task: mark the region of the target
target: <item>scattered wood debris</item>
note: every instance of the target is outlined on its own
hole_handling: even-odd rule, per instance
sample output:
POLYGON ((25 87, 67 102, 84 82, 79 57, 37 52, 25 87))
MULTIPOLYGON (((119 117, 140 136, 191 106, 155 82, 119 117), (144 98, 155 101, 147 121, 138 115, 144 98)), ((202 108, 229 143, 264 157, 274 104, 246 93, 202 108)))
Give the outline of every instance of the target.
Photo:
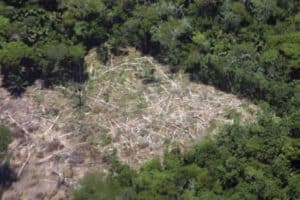
POLYGON ((77 185, 79 179, 92 170, 106 170, 105 156, 116 149, 118 158, 122 161, 136 168, 149 159, 156 156, 161 156, 165 148, 175 143, 182 147, 189 147, 208 133, 214 134, 220 125, 226 123, 232 123, 233 119, 228 118, 228 110, 234 110, 241 115, 241 121, 250 122, 254 120, 254 115, 256 107, 248 102, 233 95, 224 93, 210 86, 191 82, 185 74, 172 74, 168 72, 168 67, 159 65, 153 58, 130 52, 128 56, 121 56, 110 59, 110 63, 103 65, 98 60, 94 49, 86 56, 86 63, 90 78, 81 90, 71 85, 70 87, 62 86, 57 87, 53 90, 41 89, 37 84, 30 87, 21 98, 12 98, 7 91, 0 87, 0 123, 9 125, 13 130, 16 136, 10 147, 11 159, 11 165, 18 174, 19 181, 13 184, 9 190, 4 193, 3 199, 56 199, 61 197, 68 199, 70 190, 77 185))

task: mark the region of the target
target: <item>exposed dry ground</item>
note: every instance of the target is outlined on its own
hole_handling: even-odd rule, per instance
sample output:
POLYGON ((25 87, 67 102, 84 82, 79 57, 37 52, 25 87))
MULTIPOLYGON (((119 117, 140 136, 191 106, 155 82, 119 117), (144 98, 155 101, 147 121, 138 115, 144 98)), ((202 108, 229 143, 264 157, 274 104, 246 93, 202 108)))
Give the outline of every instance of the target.
POLYGON ((208 133, 214 133, 221 124, 233 122, 228 116, 233 113, 240 113, 242 120, 251 123, 256 107, 245 100, 240 99, 233 95, 224 93, 210 86, 190 82, 186 76, 182 74, 170 75, 166 66, 159 65, 150 57, 143 57, 131 51, 128 56, 123 56, 116 58, 108 65, 103 65, 97 60, 95 51, 91 51, 86 58, 87 69, 91 79, 85 83, 84 88, 80 91, 73 86, 69 87, 57 87, 53 90, 41 89, 38 83, 28 89, 21 98, 13 98, 4 89, 0 87, 0 122, 8 125, 14 130, 15 138, 10 147, 12 168, 17 172, 19 179, 4 195, 3 199, 68 199, 70 190, 76 186, 80 178, 87 172, 98 169, 103 170, 107 168, 104 158, 115 149, 120 160, 136 168, 150 158, 161 155, 168 144, 177 144, 182 147, 188 147, 208 133))

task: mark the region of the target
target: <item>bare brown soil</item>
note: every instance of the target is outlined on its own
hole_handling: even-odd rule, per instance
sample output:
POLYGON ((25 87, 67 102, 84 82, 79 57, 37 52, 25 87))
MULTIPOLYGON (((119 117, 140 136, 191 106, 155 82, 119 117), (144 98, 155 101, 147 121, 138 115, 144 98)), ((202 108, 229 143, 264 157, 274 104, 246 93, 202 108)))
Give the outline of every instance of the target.
POLYGON ((10 126, 14 130, 15 138, 10 146, 11 160, 12 167, 19 176, 19 181, 15 182, 9 190, 4 193, 3 199, 23 199, 27 200, 42 199, 69 199, 71 190, 78 185, 78 181, 86 173, 95 170, 106 170, 107 166, 104 158, 116 148, 118 158, 136 169, 147 160, 156 156, 161 156, 163 152, 169 145, 176 144, 182 147, 189 147, 205 135, 214 133, 222 124, 234 122, 227 116, 232 112, 240 113, 242 120, 247 123, 253 121, 256 108, 248 102, 233 95, 224 93, 210 86, 190 82, 186 75, 180 74, 171 75, 165 66, 158 65, 151 57, 143 57, 130 51, 129 55, 111 59, 114 61, 104 66, 97 60, 95 51, 91 51, 86 58, 87 70, 91 78, 80 92, 72 87, 57 87, 52 90, 41 88, 38 83, 28 89, 21 98, 12 98, 5 89, 0 88, 0 123, 10 126))

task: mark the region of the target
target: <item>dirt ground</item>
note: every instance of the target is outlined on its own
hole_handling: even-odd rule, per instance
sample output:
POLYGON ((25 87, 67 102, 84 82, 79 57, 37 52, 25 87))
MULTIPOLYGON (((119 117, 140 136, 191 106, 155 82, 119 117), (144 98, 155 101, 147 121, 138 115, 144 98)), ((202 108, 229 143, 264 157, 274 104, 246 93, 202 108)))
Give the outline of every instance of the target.
POLYGON ((82 86, 58 86, 51 90, 42 88, 38 81, 33 86, 29 87, 21 98, 13 98, 4 88, 0 87, 0 124, 5 124, 12 128, 15 137, 9 149, 11 156, 11 166, 16 172, 19 178, 4 194, 3 200, 69 199, 71 190, 78 185, 78 181, 85 174, 94 170, 107 170, 105 159, 115 149, 120 160, 137 169, 147 160, 156 156, 161 156, 166 148, 174 143, 185 149, 208 134, 214 134, 223 123, 233 123, 232 114, 239 114, 242 121, 249 123, 254 120, 254 114, 257 108, 245 100, 218 90, 211 86, 190 82, 187 76, 183 74, 169 74, 167 66, 161 66, 150 57, 144 57, 135 52, 129 52, 129 55, 112 58, 110 63, 103 65, 98 61, 96 53, 93 49, 86 57, 86 66, 90 79, 82 86))

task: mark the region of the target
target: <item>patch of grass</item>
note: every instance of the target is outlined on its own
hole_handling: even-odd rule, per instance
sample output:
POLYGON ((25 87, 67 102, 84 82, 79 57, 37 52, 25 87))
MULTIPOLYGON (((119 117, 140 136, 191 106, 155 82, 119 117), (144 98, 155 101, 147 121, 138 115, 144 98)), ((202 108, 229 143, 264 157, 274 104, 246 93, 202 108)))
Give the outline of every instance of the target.
POLYGON ((44 92, 42 91, 38 91, 40 92, 35 93, 33 97, 34 101, 35 101, 40 104, 44 101, 44 92))
POLYGON ((55 155, 54 158, 55 162, 60 162, 62 159, 63 158, 59 155, 55 155))
POLYGON ((118 79, 120 79, 118 81, 122 84, 124 84, 125 80, 126 81, 128 77, 128 72, 124 70, 120 70, 118 79))
POLYGON ((154 66, 147 64, 144 67, 143 65, 143 70, 139 77, 140 78, 142 79, 144 84, 147 84, 160 82, 160 80, 155 74, 155 70, 154 66))
POLYGON ((149 131, 145 128, 142 128, 139 133, 142 137, 146 137, 145 136, 149 135, 149 131))
POLYGON ((87 81, 86 85, 85 83, 86 89, 88 92, 89 92, 94 90, 95 88, 95 83, 94 85, 93 81, 87 81))
POLYGON ((0 153, 5 153, 7 150, 9 144, 12 140, 12 131, 11 133, 10 129, 3 125, 0 125, 0 153))
POLYGON ((210 121, 209 125, 205 131, 205 134, 209 134, 214 132, 217 128, 221 126, 220 122, 214 119, 211 121, 210 121))
POLYGON ((117 149, 115 148, 110 149, 106 150, 103 154, 103 158, 102 156, 104 162, 108 162, 106 163, 111 164, 115 162, 116 160, 117 162, 117 149))
POLYGON ((171 144, 171 139, 169 138, 165 138, 164 141, 164 143, 163 143, 165 147, 169 147, 171 144))
POLYGON ((111 136, 110 136, 107 134, 103 134, 101 137, 101 144, 102 146, 106 146, 112 143, 112 139, 111 136))
POLYGON ((111 91, 110 90, 106 90, 106 91, 102 93, 103 98, 105 102, 109 102, 110 100, 111 91))
POLYGON ((52 116, 57 116, 59 114, 59 110, 57 108, 49 107, 51 108, 46 108, 45 113, 43 113, 47 116, 54 117, 52 116))
POLYGON ((248 103, 243 103, 241 106, 244 110, 250 114, 254 114, 255 113, 254 109, 252 109, 248 103))
POLYGON ((147 107, 147 103, 143 95, 139 92, 138 92, 127 90, 128 91, 124 91, 123 95, 121 97, 120 101, 119 101, 121 109, 122 108, 124 108, 123 114, 125 115, 136 114, 141 113, 143 109, 144 109, 147 107))
POLYGON ((239 114, 235 109, 225 109, 226 114, 226 118, 231 119, 232 119, 237 122, 238 121, 240 120, 241 116, 240 112, 239 114))

